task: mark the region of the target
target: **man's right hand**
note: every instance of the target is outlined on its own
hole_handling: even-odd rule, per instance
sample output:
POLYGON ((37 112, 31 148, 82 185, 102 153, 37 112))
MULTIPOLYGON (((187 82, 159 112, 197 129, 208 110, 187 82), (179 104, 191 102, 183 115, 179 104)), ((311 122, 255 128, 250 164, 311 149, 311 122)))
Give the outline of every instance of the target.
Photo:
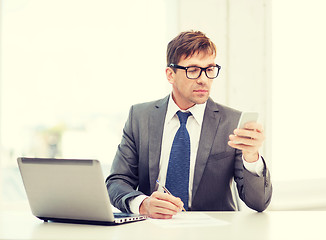
POLYGON ((156 191, 152 193, 152 195, 144 199, 139 208, 140 215, 141 214, 146 215, 151 218, 166 219, 170 219, 174 215, 181 211, 182 211, 183 203, 180 198, 175 197, 166 193, 163 193, 156 191))

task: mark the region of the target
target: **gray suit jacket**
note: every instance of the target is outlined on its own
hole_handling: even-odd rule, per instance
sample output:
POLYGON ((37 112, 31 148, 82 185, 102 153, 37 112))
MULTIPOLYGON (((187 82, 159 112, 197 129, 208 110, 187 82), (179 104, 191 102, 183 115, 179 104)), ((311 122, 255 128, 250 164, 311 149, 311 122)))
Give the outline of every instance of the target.
MULTIPOLYGON (((194 174, 191 210, 206 211, 227 211, 236 209, 231 192, 232 178, 235 180, 240 198, 251 208, 257 211, 262 211, 266 209, 271 199, 272 189, 269 172, 265 166, 262 177, 255 176, 243 167, 242 152, 228 146, 229 135, 236 128, 240 116, 240 112, 216 103, 209 98, 206 105, 197 155, 194 174)), ((113 162, 111 172, 106 181, 111 203, 123 212, 130 212, 128 203, 130 199, 142 194, 150 195, 157 189, 156 180, 158 176, 162 137, 169 96, 161 100, 135 105, 131 107, 128 119, 124 127, 122 139, 113 162)))

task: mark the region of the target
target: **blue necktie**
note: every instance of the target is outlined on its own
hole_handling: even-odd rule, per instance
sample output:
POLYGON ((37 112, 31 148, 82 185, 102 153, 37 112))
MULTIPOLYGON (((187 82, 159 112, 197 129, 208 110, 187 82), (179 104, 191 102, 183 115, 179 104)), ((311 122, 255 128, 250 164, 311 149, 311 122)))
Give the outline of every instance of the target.
POLYGON ((174 138, 171 150, 168 167, 165 187, 170 191, 172 195, 181 198, 184 204, 184 208, 188 211, 189 189, 189 180, 190 158, 190 139, 189 134, 186 128, 186 124, 188 117, 192 114, 188 112, 186 113, 179 111, 177 113, 180 122, 180 126, 174 138))

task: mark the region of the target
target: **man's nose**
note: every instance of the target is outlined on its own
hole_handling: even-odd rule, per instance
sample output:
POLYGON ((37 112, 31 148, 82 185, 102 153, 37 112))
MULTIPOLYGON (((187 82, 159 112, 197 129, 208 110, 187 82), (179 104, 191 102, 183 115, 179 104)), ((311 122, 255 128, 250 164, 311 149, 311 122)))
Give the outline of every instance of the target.
POLYGON ((198 85, 199 84, 203 85, 207 84, 208 80, 207 76, 206 75, 205 71, 202 71, 199 77, 198 77, 196 81, 198 85))

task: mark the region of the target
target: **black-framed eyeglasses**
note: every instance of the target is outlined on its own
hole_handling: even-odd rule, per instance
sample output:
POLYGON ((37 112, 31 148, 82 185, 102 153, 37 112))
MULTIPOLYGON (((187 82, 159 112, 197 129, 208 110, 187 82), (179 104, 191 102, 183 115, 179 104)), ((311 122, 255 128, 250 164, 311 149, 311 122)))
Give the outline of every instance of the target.
POLYGON ((182 69, 186 71, 186 75, 188 79, 198 79, 201 75, 203 71, 204 71, 207 77, 207 78, 212 79, 216 78, 218 75, 221 68, 222 67, 216 64, 217 65, 215 65, 204 68, 203 68, 196 66, 192 66, 186 67, 171 63, 169 66, 169 67, 173 68, 182 69))

